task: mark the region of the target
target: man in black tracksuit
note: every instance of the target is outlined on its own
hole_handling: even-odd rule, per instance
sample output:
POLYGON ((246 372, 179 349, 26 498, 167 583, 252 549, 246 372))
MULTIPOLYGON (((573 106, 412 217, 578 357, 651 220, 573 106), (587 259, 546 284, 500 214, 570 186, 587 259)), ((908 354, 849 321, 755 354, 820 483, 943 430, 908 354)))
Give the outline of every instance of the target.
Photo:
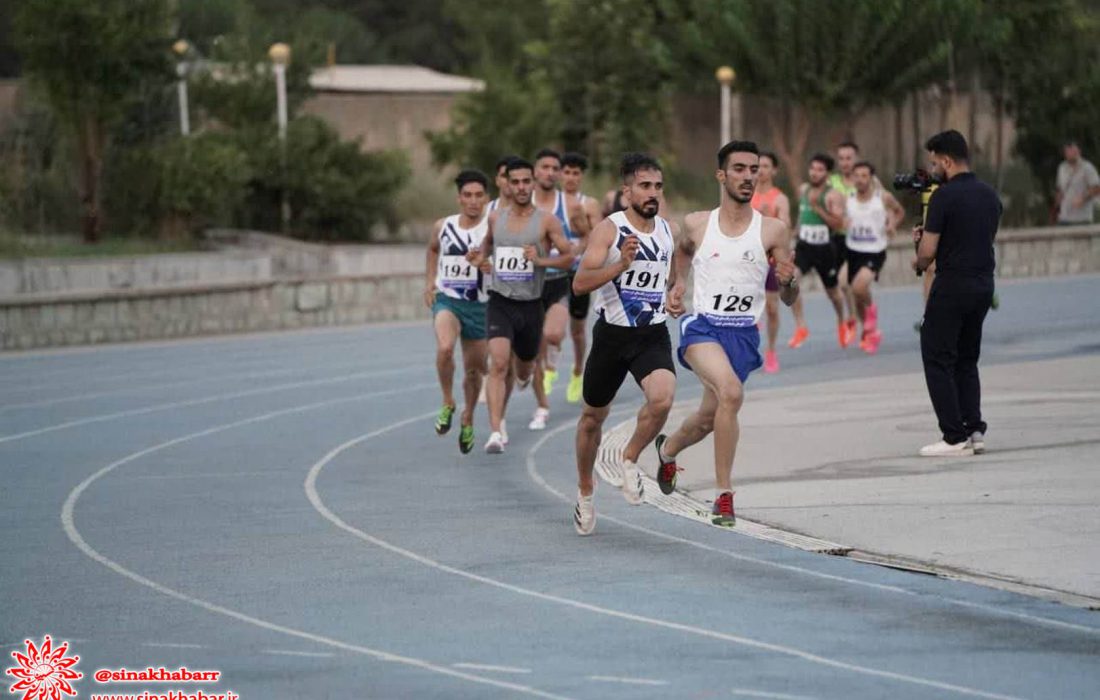
POLYGON ((969 171, 967 140, 958 132, 951 129, 934 136, 926 143, 934 175, 944 182, 932 193, 924 226, 913 229, 918 251, 912 267, 922 273, 934 260, 936 269, 921 328, 921 349, 926 381, 943 440, 920 449, 921 456, 967 456, 984 451, 984 437, 987 427, 981 416, 981 393, 978 369, 983 323, 993 299, 995 258, 993 244, 1002 210, 1001 202, 995 190, 969 171))

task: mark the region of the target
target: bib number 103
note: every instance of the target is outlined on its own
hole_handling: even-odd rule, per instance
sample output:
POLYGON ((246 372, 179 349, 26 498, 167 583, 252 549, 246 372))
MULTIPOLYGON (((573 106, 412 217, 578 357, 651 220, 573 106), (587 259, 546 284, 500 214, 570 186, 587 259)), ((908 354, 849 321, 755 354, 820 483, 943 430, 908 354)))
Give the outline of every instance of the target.
POLYGON ((725 313, 748 312, 752 307, 754 298, 752 295, 742 296, 735 294, 717 294, 712 297, 713 301, 712 310, 716 312, 725 313))

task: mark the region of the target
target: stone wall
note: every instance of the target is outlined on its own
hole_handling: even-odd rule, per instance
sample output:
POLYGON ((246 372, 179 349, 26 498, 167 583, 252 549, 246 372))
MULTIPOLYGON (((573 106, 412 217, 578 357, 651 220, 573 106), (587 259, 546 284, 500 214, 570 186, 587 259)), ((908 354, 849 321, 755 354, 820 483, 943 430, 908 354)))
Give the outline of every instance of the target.
MULTIPOLYGON (((40 347, 166 338, 252 331, 261 331, 427 318, 429 314, 422 301, 424 276, 422 271, 371 275, 302 277, 250 282, 235 282, 155 289, 119 289, 106 291, 29 294, 0 298, 0 349, 11 350, 40 347)), ((1076 227, 1004 230, 997 239, 998 274, 1003 277, 1026 277, 1100 272, 1100 225, 1076 227)), ((888 286, 914 285, 919 282, 908 265, 913 257, 912 245, 903 234, 892 246, 879 283, 888 286)), ((816 280, 807 279, 803 289, 808 293, 815 293, 816 280)), ((411 265, 414 251, 407 251, 411 265)))
POLYGON ((246 283, 228 283, 169 289, 123 290, 85 294, 24 295, 16 298, 0 299, 0 349, 13 350, 40 347, 116 342, 365 323, 369 322, 427 318, 429 313, 422 303, 423 278, 421 274, 286 280, 246 283))

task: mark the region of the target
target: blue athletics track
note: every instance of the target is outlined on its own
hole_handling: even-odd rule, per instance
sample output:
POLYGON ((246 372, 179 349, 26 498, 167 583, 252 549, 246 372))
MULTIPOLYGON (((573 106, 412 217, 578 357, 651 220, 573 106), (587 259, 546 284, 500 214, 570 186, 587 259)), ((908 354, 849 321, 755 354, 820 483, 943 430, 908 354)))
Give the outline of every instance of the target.
MULTIPOLYGON (((572 530, 574 407, 564 403, 562 382, 554 394, 551 427, 542 434, 525 430, 534 402, 529 390, 512 401, 508 452, 489 456, 480 449, 488 433, 485 406, 477 409, 477 448, 465 457, 457 450, 457 429, 441 439, 431 429, 439 401, 431 329, 423 322, 6 355, 0 358, 0 632, 4 658, 49 634, 79 656, 78 694, 179 690, 210 695, 231 690, 245 700, 283 698, 891 698, 1100 698, 1100 613, 983 587, 805 552, 674 517, 650 506, 630 507, 605 483, 599 491, 597 534, 581 539, 572 530), (217 669, 218 683, 96 683, 96 669, 217 669)), ((983 362, 992 364, 1100 353, 1100 276, 1002 283, 1001 308, 988 317, 983 362)), ((877 291, 885 342, 878 356, 837 349, 831 309, 819 293, 806 300, 813 337, 799 352, 783 352, 783 372, 750 379, 747 402, 753 389, 918 371, 918 289, 877 291)), ((640 392, 628 381, 608 425, 623 421, 638 406, 640 392)), ((679 400, 699 396, 696 378, 681 371, 679 400)), ((784 310, 782 343, 790 333, 790 315, 784 310)))

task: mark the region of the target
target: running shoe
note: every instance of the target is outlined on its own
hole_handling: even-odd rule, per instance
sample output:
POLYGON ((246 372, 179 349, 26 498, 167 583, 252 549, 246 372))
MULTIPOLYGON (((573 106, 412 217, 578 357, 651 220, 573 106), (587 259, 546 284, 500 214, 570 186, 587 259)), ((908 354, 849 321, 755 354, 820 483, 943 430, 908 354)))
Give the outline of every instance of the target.
POLYGON ((975 455, 975 450, 970 439, 952 445, 942 440, 938 442, 922 447, 919 452, 920 456, 927 457, 962 457, 975 455))
POLYGON ((575 530, 579 535, 584 536, 590 535, 594 530, 596 518, 594 506, 594 493, 588 496, 584 496, 578 493, 573 516, 575 530))
POLYGON ((667 439, 667 435, 661 434, 656 439, 655 444, 660 465, 657 474, 657 478, 658 484, 662 493, 667 495, 672 493, 675 489, 677 478, 677 473, 682 470, 677 466, 675 459, 667 460, 663 457, 662 448, 667 439))
POLYGON ((736 523, 733 500, 734 500, 734 492, 726 491, 719 494, 715 500, 712 510, 712 524, 724 527, 734 527, 736 523))
POLYGON ((773 349, 765 352, 765 357, 763 367, 763 371, 770 374, 779 372, 780 367, 777 354, 773 349))
POLYGON ((499 454, 503 453, 505 444, 501 436, 501 432, 493 432, 490 436, 484 447, 486 453, 491 454, 499 454))
POLYGON ((855 322, 854 318, 840 323, 837 325, 838 341, 842 348, 847 348, 855 338, 856 333, 855 322))
POLYGON ((802 346, 809 336, 808 328, 804 326, 798 326, 795 330, 792 336, 788 342, 788 347, 792 349, 796 349, 802 346))
POLYGON ((868 354, 874 354, 878 351, 882 338, 882 333, 876 330, 864 332, 859 348, 868 354))
POLYGON ((866 307, 864 321, 864 327, 865 331, 873 331, 877 330, 877 322, 878 316, 877 309, 877 305, 871 304, 866 307))
POLYGON ((546 396, 550 396, 557 379, 558 374, 557 370, 549 369, 544 370, 543 388, 546 396))
POLYGON ((443 405, 440 410, 435 421, 435 430, 437 434, 442 436, 450 430, 455 410, 455 406, 451 405, 443 405))
POLYGON ((540 431, 545 430, 549 416, 549 410, 538 406, 534 412, 533 417, 528 426, 529 430, 536 431, 540 431))
POLYGON ((999 295, 995 292, 992 297, 990 309, 995 311, 999 309, 1000 304, 999 295))
POLYGON ((644 485, 642 479, 641 473, 636 464, 628 460, 623 460, 623 473, 621 489, 625 500, 632 505, 639 505, 643 502, 644 494, 644 485))
POLYGON ((975 430, 971 435, 971 441, 970 439, 974 454, 983 454, 985 451, 985 444, 984 433, 975 430))
POLYGON ((458 443, 462 454, 467 454, 474 448, 474 434, 473 425, 468 426, 461 426, 461 428, 458 443))
POLYGON ((506 425, 506 422, 503 418, 500 423, 500 431, 499 431, 502 441, 505 446, 509 444, 509 438, 506 425))
POLYGON ((581 400, 583 392, 583 376, 579 375, 573 374, 570 379, 567 389, 566 399, 568 403, 575 404, 581 400))

